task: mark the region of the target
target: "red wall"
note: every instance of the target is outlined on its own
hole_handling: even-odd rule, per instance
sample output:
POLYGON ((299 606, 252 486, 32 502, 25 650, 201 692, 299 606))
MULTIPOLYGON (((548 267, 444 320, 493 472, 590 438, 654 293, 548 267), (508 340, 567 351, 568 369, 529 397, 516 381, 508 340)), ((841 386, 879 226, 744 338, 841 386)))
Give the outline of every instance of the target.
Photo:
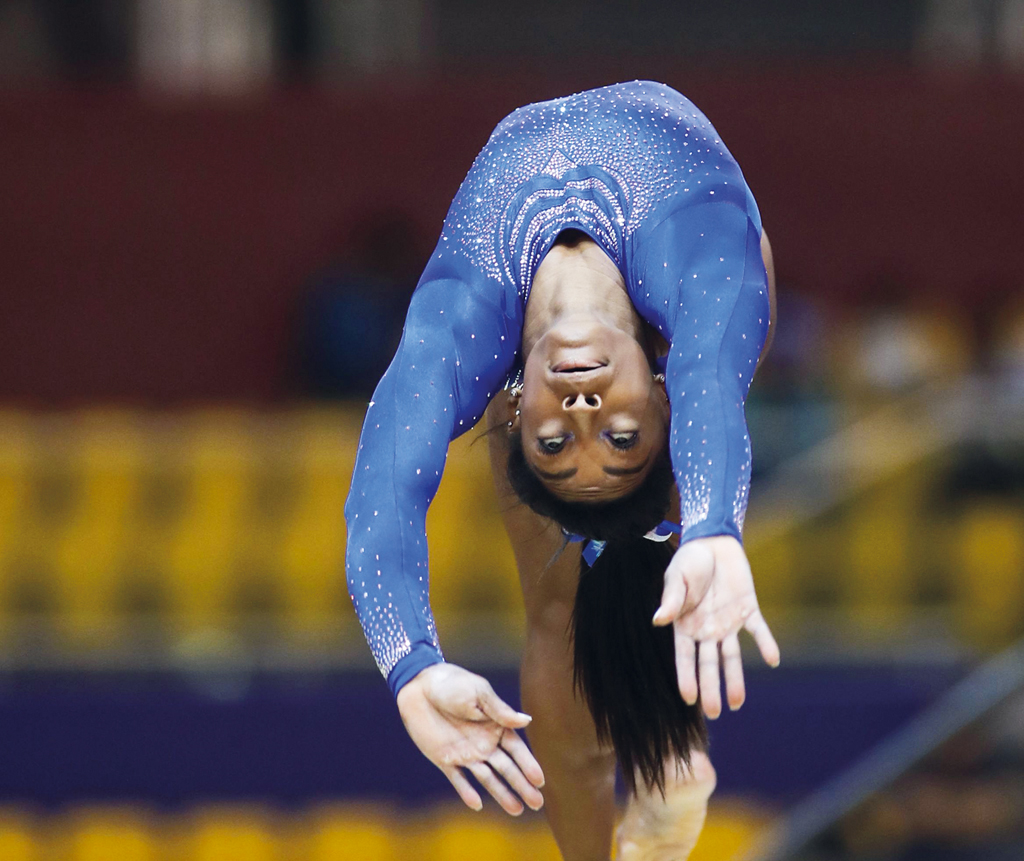
MULTIPOLYGON (((451 196, 495 122, 519 104, 606 82, 593 79, 570 82, 508 76, 358 87, 339 91, 280 91, 241 102, 155 100, 122 90, 0 93, 0 400, 52 406, 98 399, 160 404, 197 400, 266 400, 286 395, 285 368, 291 311, 307 277, 336 253, 359 218, 390 208, 406 209, 431 247, 451 196)), ((811 291, 851 297, 883 271, 914 290, 968 300, 978 291, 1024 287, 1024 215, 1024 79, 939 79, 901 70, 816 70, 662 76, 707 112, 744 168, 772 237, 781 280, 811 291)))

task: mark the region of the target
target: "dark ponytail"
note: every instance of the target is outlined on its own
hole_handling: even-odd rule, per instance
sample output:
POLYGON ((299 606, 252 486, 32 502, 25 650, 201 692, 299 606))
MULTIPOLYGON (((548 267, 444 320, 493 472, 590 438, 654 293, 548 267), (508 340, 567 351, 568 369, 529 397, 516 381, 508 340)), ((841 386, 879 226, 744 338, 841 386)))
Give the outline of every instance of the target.
POLYGON ((571 627, 573 642, 575 688, 588 704, 601 742, 613 745, 627 786, 635 795, 637 773, 648 791, 656 787, 665 793, 665 760, 678 756, 689 766, 691 751, 707 748, 707 734, 700 707, 687 705, 678 691, 672 627, 657 628, 650 622, 660 602, 664 572, 674 552, 670 544, 649 541, 642 536, 665 518, 674 481, 667 452, 661 453, 642 484, 627 496, 604 503, 569 503, 552 494, 527 465, 518 434, 512 434, 507 472, 511 486, 521 501, 542 516, 551 518, 569 532, 608 542, 592 568, 582 558, 571 627))

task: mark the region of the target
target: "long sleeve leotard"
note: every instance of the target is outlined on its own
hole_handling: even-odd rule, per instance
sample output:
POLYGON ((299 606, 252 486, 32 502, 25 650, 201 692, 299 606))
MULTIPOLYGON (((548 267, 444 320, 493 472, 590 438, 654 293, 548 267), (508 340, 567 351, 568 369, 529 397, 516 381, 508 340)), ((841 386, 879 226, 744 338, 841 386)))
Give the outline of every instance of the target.
POLYGON ((532 277, 561 230, 574 227, 588 234, 621 269, 633 305, 670 343, 665 385, 671 404, 670 451, 681 500, 683 539, 725 534, 740 537, 747 500, 751 457, 743 406, 769 323, 768 289, 760 249, 761 217, 738 166, 705 116, 681 94, 662 84, 635 81, 520 108, 499 124, 474 162, 447 215, 442 234, 412 298, 400 347, 374 393, 365 418, 345 513, 348 527, 346 566, 350 594, 377 664, 395 693, 424 667, 443 660, 428 600, 426 513, 440 482, 449 442, 472 427, 519 363, 522 325, 532 277))

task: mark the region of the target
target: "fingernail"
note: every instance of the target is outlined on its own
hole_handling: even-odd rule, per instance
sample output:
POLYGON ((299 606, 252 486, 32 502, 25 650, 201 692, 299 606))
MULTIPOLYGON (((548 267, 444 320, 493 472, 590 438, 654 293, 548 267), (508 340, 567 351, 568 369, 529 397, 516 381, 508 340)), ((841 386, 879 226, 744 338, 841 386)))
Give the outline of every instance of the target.
POLYGON ((652 619, 652 624, 658 625, 661 621, 662 611, 660 607, 655 613, 652 619))
POLYGON ((524 713, 518 712, 517 714, 519 718, 528 722, 532 722, 532 717, 524 713))

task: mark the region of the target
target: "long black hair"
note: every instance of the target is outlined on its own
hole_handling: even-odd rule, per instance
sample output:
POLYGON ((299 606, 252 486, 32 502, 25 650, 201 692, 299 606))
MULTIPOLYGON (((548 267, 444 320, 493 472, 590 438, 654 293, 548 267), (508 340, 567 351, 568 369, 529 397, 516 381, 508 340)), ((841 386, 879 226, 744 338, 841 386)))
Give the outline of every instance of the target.
POLYGON ((656 787, 665 794, 665 760, 675 755, 689 765, 692 750, 707 750, 707 732, 699 705, 687 706, 678 689, 672 627, 654 627, 651 619, 660 603, 664 573, 674 553, 669 543, 648 541, 644 535, 662 522, 669 507, 674 478, 667 448, 659 454, 641 485, 625 497, 598 503, 566 502, 550 492, 526 463, 519 432, 511 434, 507 470, 509 482, 520 501, 539 514, 555 521, 568 532, 607 542, 592 568, 582 559, 570 631, 573 646, 575 690, 584 698, 594 719, 599 740, 613 746, 628 790, 635 795, 637 773, 649 791, 656 787))

